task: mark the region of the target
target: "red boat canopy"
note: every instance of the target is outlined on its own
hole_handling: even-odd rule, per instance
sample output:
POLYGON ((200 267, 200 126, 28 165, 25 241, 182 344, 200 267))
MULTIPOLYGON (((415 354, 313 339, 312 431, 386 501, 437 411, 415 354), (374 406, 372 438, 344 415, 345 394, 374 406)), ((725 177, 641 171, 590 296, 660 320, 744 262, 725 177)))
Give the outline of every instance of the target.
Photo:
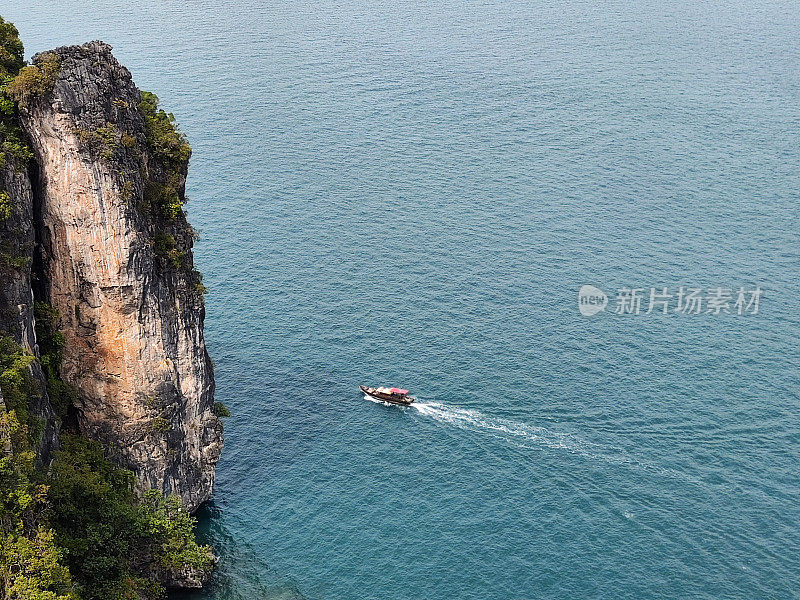
POLYGON ((399 394, 406 395, 408 392, 408 390, 397 388, 392 388, 389 390, 393 393, 397 393, 399 394))

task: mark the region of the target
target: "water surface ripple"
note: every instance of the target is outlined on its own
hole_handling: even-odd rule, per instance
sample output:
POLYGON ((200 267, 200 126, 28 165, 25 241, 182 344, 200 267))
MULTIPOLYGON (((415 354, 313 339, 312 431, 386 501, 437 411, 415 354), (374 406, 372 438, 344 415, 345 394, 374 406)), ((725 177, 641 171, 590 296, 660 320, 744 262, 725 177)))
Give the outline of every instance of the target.
POLYGON ((265 598, 419 600, 796 598, 800 587, 800 359, 798 351, 800 280, 800 14, 795 1, 715 2, 454 0, 338 1, 209 0, 137 2, 27 0, 4 5, 2 15, 18 24, 29 53, 96 38, 107 40, 142 88, 156 91, 194 145, 186 209, 201 235, 195 255, 209 289, 207 337, 216 365, 219 398, 232 409, 214 502, 202 514, 203 533, 223 555, 213 586, 200 597, 218 600, 265 598), (759 315, 580 316, 575 295, 583 283, 611 292, 623 286, 761 286, 765 291, 759 315), (407 410, 364 401, 358 383, 410 386, 421 402, 407 410))

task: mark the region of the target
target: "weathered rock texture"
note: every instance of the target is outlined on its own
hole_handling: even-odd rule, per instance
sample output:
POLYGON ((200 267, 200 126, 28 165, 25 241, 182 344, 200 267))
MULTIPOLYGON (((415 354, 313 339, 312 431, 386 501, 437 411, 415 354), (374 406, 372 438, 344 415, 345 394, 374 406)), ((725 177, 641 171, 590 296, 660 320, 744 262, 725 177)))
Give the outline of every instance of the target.
POLYGON ((34 231, 32 189, 26 166, 18 163, 13 156, 3 153, 2 166, 0 166, 0 187, 7 195, 7 202, 11 212, 8 218, 0 219, 0 270, 2 274, 0 281, 0 330, 12 335, 25 348, 32 351, 35 346, 33 311, 33 295, 31 285, 31 268, 34 246, 34 231))
MULTIPOLYGON (((192 264, 192 232, 182 212, 170 219, 157 211, 146 193, 173 172, 148 144, 140 94, 129 73, 111 54, 111 47, 100 41, 53 50, 61 66, 52 91, 21 105, 21 122, 32 142, 38 166, 38 215, 41 238, 42 287, 44 298, 59 311, 66 343, 61 378, 79 389, 78 420, 81 432, 102 442, 116 461, 134 471, 143 489, 152 488, 179 495, 192 511, 210 496, 222 441, 220 420, 213 413, 214 375, 203 337, 204 302, 192 264)), ((185 161, 178 173, 177 189, 182 199, 186 172, 185 161)), ((47 57, 36 56, 34 64, 47 57)))
MULTIPOLYGON (((10 212, 7 216, 4 210, 0 220, 0 335, 10 335, 19 345, 38 357, 38 350, 36 346, 34 316, 34 301, 32 287, 32 268, 35 240, 33 193, 27 167, 9 153, 3 151, 0 163, 0 190, 3 195, 2 202, 10 212)), ((35 363, 30 366, 32 377, 38 383, 39 393, 32 400, 29 410, 44 421, 44 425, 35 444, 39 461, 46 465, 53 450, 57 448, 59 425, 47 395, 45 377, 39 364, 35 363)))

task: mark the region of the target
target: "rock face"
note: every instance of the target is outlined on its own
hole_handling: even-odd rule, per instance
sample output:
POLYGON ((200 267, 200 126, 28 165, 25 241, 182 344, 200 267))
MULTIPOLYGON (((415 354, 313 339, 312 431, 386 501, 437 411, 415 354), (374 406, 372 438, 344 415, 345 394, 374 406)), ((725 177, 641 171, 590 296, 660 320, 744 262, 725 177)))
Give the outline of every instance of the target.
MULTIPOLYGON (((26 165, 8 153, 4 153, 0 165, 0 247, 0 332, 9 335, 26 350, 38 356, 38 349, 36 345, 34 317, 34 301, 32 287, 32 267, 35 243, 33 191, 26 165)), ((44 426, 36 444, 37 456, 40 462, 46 464, 53 450, 57 448, 59 424, 47 396, 45 377, 38 363, 34 363, 29 369, 41 392, 29 408, 35 414, 44 420, 44 426)))
POLYGON ((103 443, 115 460, 135 473, 142 488, 178 494, 191 512, 210 496, 222 442, 222 425, 213 412, 214 375, 203 337, 204 304, 201 285, 192 263, 193 234, 178 203, 183 197, 188 156, 173 159, 153 142, 154 134, 142 108, 142 95, 133 83, 129 71, 115 60, 107 43, 93 42, 78 46, 65 47, 34 57, 34 65, 56 60, 60 65, 51 89, 20 104, 20 120, 33 145, 38 171, 37 216, 41 242, 42 297, 59 311, 65 345, 61 379, 79 389, 78 422, 82 433, 103 443))
POLYGON ((6 196, 4 204, 8 207, 8 216, 0 220, 0 228, 2 243, 0 262, 1 273, 0 286, 0 330, 11 334, 19 344, 32 352, 35 344, 33 313, 33 295, 31 285, 31 268, 34 246, 34 232, 32 188, 26 167, 10 156, 5 156, 0 167, 0 188, 6 196))

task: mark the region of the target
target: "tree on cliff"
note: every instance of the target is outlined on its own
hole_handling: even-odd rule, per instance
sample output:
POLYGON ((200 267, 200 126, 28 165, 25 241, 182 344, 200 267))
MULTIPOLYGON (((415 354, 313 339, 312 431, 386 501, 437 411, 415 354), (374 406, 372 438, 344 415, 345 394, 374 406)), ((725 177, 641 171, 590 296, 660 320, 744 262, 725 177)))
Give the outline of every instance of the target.
MULTIPOLYGON (((5 440, 5 451, 0 459, 0 592, 5 600, 77 600, 68 568, 63 563, 63 551, 55 544, 55 532, 46 526, 42 517, 47 508, 47 486, 35 481, 40 478, 34 468, 34 454, 28 447, 26 427, 17 420, 15 412, 0 411, 0 434, 5 440)), ((6 369, 0 376, 8 374, 6 369)))

